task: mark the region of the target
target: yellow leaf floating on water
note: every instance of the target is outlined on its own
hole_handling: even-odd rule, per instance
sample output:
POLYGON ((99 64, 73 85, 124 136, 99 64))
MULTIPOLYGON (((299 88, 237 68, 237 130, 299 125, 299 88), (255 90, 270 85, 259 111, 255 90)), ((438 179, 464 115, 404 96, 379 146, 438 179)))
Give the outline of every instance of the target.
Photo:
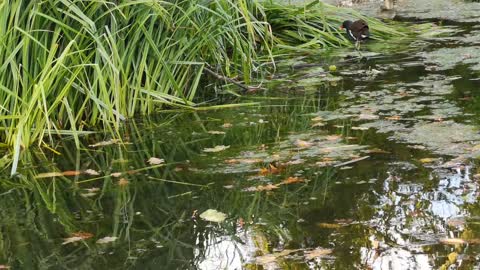
POLYGON ((435 160, 439 160, 435 158, 423 158, 419 160, 421 161, 420 162, 425 164, 426 163, 431 163, 437 161, 435 160))
POLYGON ((451 253, 447 256, 448 260, 451 264, 453 264, 457 261, 458 253, 454 252, 451 253))
POLYGON ((200 214, 200 218, 204 219, 204 220, 213 222, 220 223, 224 221, 226 219, 227 215, 214 209, 209 209, 200 214))
POLYGON ((149 163, 151 165, 157 165, 161 164, 165 162, 164 159, 156 158, 157 157, 152 157, 146 162, 149 163))
POLYGON ((332 250, 330 249, 318 248, 310 251, 306 251, 305 253, 305 257, 307 260, 311 260, 320 257, 324 257, 322 256, 328 255, 332 253, 332 250))
POLYGON ((210 153, 223 151, 229 148, 231 146, 219 145, 217 146, 216 146, 212 148, 204 148, 203 151, 206 152, 210 153))

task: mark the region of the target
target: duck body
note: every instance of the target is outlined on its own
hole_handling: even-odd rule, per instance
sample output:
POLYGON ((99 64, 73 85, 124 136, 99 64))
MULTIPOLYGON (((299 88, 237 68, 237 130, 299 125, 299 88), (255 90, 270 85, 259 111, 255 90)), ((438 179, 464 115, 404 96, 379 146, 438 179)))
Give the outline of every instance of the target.
POLYGON ((342 31, 344 29, 346 32, 349 39, 355 42, 360 42, 365 40, 369 38, 370 36, 369 27, 367 23, 363 20, 358 20, 353 22, 349 20, 345 20, 347 21, 344 21, 341 27, 342 31))

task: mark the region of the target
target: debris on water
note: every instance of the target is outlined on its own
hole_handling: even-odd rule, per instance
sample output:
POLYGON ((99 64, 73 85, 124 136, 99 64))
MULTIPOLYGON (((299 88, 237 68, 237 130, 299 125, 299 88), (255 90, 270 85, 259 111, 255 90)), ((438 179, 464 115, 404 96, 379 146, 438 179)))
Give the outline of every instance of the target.
POLYGON ((208 209, 200 214, 200 218, 201 218, 204 220, 219 223, 223 222, 227 217, 227 215, 214 209, 208 209))

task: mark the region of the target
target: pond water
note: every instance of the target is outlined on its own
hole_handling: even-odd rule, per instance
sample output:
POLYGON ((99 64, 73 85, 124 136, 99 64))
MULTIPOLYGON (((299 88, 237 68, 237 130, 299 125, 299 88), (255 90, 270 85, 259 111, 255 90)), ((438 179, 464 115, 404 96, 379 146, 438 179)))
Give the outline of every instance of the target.
POLYGON ((0 244, 0 265, 18 269, 346 269, 468 269, 480 267, 480 220, 478 158, 480 154, 479 116, 480 112, 480 51, 480 27, 466 23, 436 27, 416 40, 399 40, 386 44, 370 44, 362 47, 361 54, 350 49, 280 61, 277 75, 268 86, 271 91, 252 93, 234 102, 247 105, 218 110, 166 113, 126 123, 120 143, 105 135, 91 135, 77 145, 73 139, 58 142, 55 152, 34 150, 23 155, 20 173, 15 178, 3 177, 0 201, 1 233, 0 244), (328 72, 331 64, 337 65, 337 72, 328 72))

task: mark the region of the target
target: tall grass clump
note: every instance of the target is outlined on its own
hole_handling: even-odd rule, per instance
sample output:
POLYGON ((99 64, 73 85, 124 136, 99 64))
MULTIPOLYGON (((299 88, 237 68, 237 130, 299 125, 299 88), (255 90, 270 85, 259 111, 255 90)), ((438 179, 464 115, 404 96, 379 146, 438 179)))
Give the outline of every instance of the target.
MULTIPOLYGON (((192 107, 199 88, 209 77, 220 81, 235 77, 247 84, 264 70, 265 64, 273 61, 273 50, 277 48, 288 49, 346 46, 348 41, 335 29, 343 18, 352 13, 316 2, 302 8, 270 2, 260 3, 254 0, 105 0, 87 1, 65 0, 4 0, 0 5, 0 142, 13 150, 12 174, 16 171, 21 150, 35 143, 49 148, 57 135, 72 135, 80 148, 79 135, 93 129, 104 129, 116 135, 121 121, 138 114, 147 114, 167 106, 192 107)), ((370 20, 373 30, 385 35, 395 33, 378 21, 370 20)))
POLYGON ((179 0, 161 1, 155 0, 85 1, 63 0, 5 0, 0 5, 0 106, 1 140, 14 148, 16 162, 21 150, 35 142, 42 143, 52 141, 55 135, 74 135, 77 141, 80 133, 95 126, 102 127, 115 133, 121 121, 138 113, 146 114, 161 106, 192 106, 206 64, 229 77, 240 76, 246 83, 253 77, 255 68, 259 65, 257 53, 268 54, 272 46, 272 40, 269 25, 263 20, 264 12, 261 6, 253 1, 241 0, 229 1, 179 0))

